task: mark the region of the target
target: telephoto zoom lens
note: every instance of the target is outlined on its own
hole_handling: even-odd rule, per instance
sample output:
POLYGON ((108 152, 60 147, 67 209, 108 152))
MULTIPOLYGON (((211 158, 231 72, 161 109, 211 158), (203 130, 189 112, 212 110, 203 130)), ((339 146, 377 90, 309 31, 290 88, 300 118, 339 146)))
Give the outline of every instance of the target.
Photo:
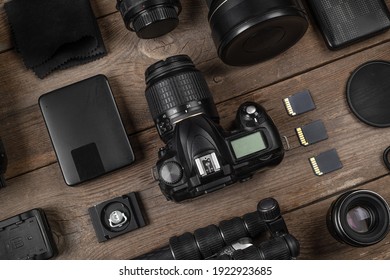
POLYGON ((191 59, 185 55, 177 55, 158 62, 152 65, 146 70, 145 75, 146 85, 147 85, 145 94, 150 111, 159 133, 163 141, 168 141, 176 123, 184 119, 200 114, 206 114, 214 121, 218 123, 219 118, 213 98, 206 81, 200 71, 196 69, 191 59))
POLYGON ((148 39, 159 37, 168 33, 177 27, 179 21, 178 16, 181 11, 181 4, 179 0, 117 0, 117 9, 121 14, 127 29, 135 32, 139 38, 148 39))
POLYGON ((363 247, 373 245, 384 239, 387 235, 390 229, 390 211, 388 203, 377 193, 367 190, 358 190, 348 192, 340 196, 337 200, 333 202, 328 212, 327 219, 327 225, 330 232, 335 239, 346 244, 357 247, 363 247))
POLYGON ((305 33, 308 27, 308 22, 306 14, 301 3, 297 0, 206 0, 209 8, 208 20, 212 31, 212 36, 218 51, 218 55, 224 63, 234 66, 252 65, 273 57, 285 51, 298 42, 305 33))

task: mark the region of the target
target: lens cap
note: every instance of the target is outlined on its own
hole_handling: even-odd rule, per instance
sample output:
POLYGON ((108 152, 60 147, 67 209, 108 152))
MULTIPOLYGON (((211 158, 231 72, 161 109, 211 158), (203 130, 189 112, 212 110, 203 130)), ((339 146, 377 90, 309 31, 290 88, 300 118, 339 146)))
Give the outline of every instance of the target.
POLYGON ((178 14, 174 7, 169 7, 159 6, 146 11, 134 19, 133 26, 135 31, 139 37, 145 39, 149 39, 159 37, 168 33, 177 27, 179 23, 178 14))
POLYGON ((389 127, 390 125, 390 74, 390 63, 385 61, 372 61, 362 65, 355 70, 348 81, 347 90, 347 101, 352 111, 360 120, 369 125, 377 127, 389 127))
POLYGON ((273 57, 285 51, 295 44, 305 33, 308 27, 308 23, 305 12, 292 2, 294 1, 275 1, 235 0, 222 2, 214 1, 210 6, 209 19, 213 37, 218 50, 219 57, 228 65, 237 66, 249 65, 257 63, 273 57))
POLYGON ((179 21, 178 16, 181 11, 181 4, 179 0, 117 0, 117 9, 120 11, 126 26, 130 30, 135 32, 139 38, 148 39, 159 37, 168 33, 177 27, 179 21))

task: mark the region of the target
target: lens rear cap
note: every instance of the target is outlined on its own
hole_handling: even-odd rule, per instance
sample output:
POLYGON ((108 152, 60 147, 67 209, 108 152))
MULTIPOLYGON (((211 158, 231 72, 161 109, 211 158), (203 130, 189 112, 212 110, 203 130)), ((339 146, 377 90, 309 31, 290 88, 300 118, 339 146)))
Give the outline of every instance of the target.
POLYGON ((347 90, 347 101, 352 111, 360 120, 369 125, 377 127, 390 127, 390 121, 390 63, 385 61, 372 61, 362 65, 355 70, 348 81, 347 90))
POLYGON ((221 42, 218 50, 220 58, 228 65, 237 66, 251 65, 273 57, 283 52, 291 47, 303 37, 308 27, 308 23, 304 14, 299 11, 287 9, 285 10, 275 10, 266 14, 262 17, 255 17, 239 25, 230 31, 221 42))
POLYGON ((177 27, 179 23, 178 14, 178 10, 175 9, 175 7, 171 7, 157 6, 140 14, 134 21, 134 29, 139 38, 146 39, 150 39, 159 37, 168 33, 177 27))

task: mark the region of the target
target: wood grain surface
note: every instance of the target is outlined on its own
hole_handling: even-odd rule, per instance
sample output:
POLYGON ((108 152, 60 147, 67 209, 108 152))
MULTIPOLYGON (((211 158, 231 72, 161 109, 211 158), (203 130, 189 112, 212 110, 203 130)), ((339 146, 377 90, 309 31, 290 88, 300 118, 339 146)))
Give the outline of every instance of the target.
MULTIPOLYGON (((345 191, 358 188, 377 191, 390 202, 389 172, 381 161, 382 152, 390 143, 390 130, 370 127, 360 122, 350 111, 345 98, 346 83, 352 71, 361 64, 371 60, 390 60, 390 31, 336 52, 329 51, 325 46, 317 28, 312 22, 304 38, 286 52, 270 60, 251 67, 230 67, 223 64, 217 57, 207 21, 207 7, 202 0, 182 1, 183 7, 179 27, 167 35, 153 40, 141 40, 125 28, 121 17, 115 9, 115 1, 95 0, 91 2, 109 54, 100 60, 84 65, 57 72, 41 80, 24 67, 21 57, 14 50, 3 5, 5 0, 0 0, 0 135, 5 145, 9 159, 9 165, 6 175, 8 186, 0 191, 0 220, 40 206, 46 211, 60 253, 57 259, 129 259, 166 245, 170 237, 255 210, 258 200, 267 197, 275 197, 280 204, 290 231, 301 242, 301 259, 390 259, 390 237, 373 247, 357 249, 339 243, 330 236, 326 228, 325 215, 332 201, 345 191), (190 55, 207 80, 220 113, 222 126, 228 129, 234 120, 236 110, 241 103, 248 100, 259 102, 265 107, 282 134, 288 137, 291 147, 282 163, 277 167, 255 175, 252 180, 234 185, 190 202, 179 204, 166 201, 149 171, 156 161, 158 148, 163 146, 151 119, 144 95, 144 71, 151 64, 162 58, 181 53, 190 55), (65 186, 37 101, 42 94, 98 74, 105 74, 109 80, 124 123, 135 151, 137 160, 133 165, 73 188, 65 186), (98 244, 87 209, 96 204, 133 191, 139 192, 147 216, 148 226, 103 243, 98 244), (331 148, 336 148, 343 164, 343 169, 321 177, 315 176, 307 159, 331 148), (293 129, 318 119, 324 121, 330 139, 308 147, 301 147, 293 129), (288 116, 282 102, 284 98, 303 89, 310 89, 317 109, 297 117, 288 116)), ((385 1, 390 7, 390 0, 385 1)))

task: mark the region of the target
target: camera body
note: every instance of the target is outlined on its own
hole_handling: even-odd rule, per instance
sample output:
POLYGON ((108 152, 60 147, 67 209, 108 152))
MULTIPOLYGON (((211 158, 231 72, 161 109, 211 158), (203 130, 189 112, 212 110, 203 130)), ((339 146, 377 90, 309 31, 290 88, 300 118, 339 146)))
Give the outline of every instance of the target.
POLYGON ((251 178, 254 172, 267 166, 277 165, 282 161, 284 154, 283 146, 277 128, 261 106, 253 102, 246 102, 239 107, 236 117, 236 129, 230 132, 224 131, 219 125, 203 114, 195 115, 176 124, 171 140, 159 152, 159 158, 154 173, 159 181, 160 188, 167 199, 177 201, 177 202, 217 190, 238 181, 245 181, 251 178))
POLYGON ((158 62, 152 65, 146 70, 145 75, 147 88, 145 93, 149 108, 159 134, 166 145, 158 151, 159 159, 153 170, 154 179, 158 180, 162 192, 168 200, 178 202, 220 189, 235 182, 250 179, 255 172, 266 167, 279 164, 284 156, 284 150, 280 136, 274 123, 261 106, 253 102, 245 102, 238 109, 236 117, 235 129, 229 132, 224 130, 219 124, 219 116, 212 95, 204 78, 187 55, 177 55, 158 62))

